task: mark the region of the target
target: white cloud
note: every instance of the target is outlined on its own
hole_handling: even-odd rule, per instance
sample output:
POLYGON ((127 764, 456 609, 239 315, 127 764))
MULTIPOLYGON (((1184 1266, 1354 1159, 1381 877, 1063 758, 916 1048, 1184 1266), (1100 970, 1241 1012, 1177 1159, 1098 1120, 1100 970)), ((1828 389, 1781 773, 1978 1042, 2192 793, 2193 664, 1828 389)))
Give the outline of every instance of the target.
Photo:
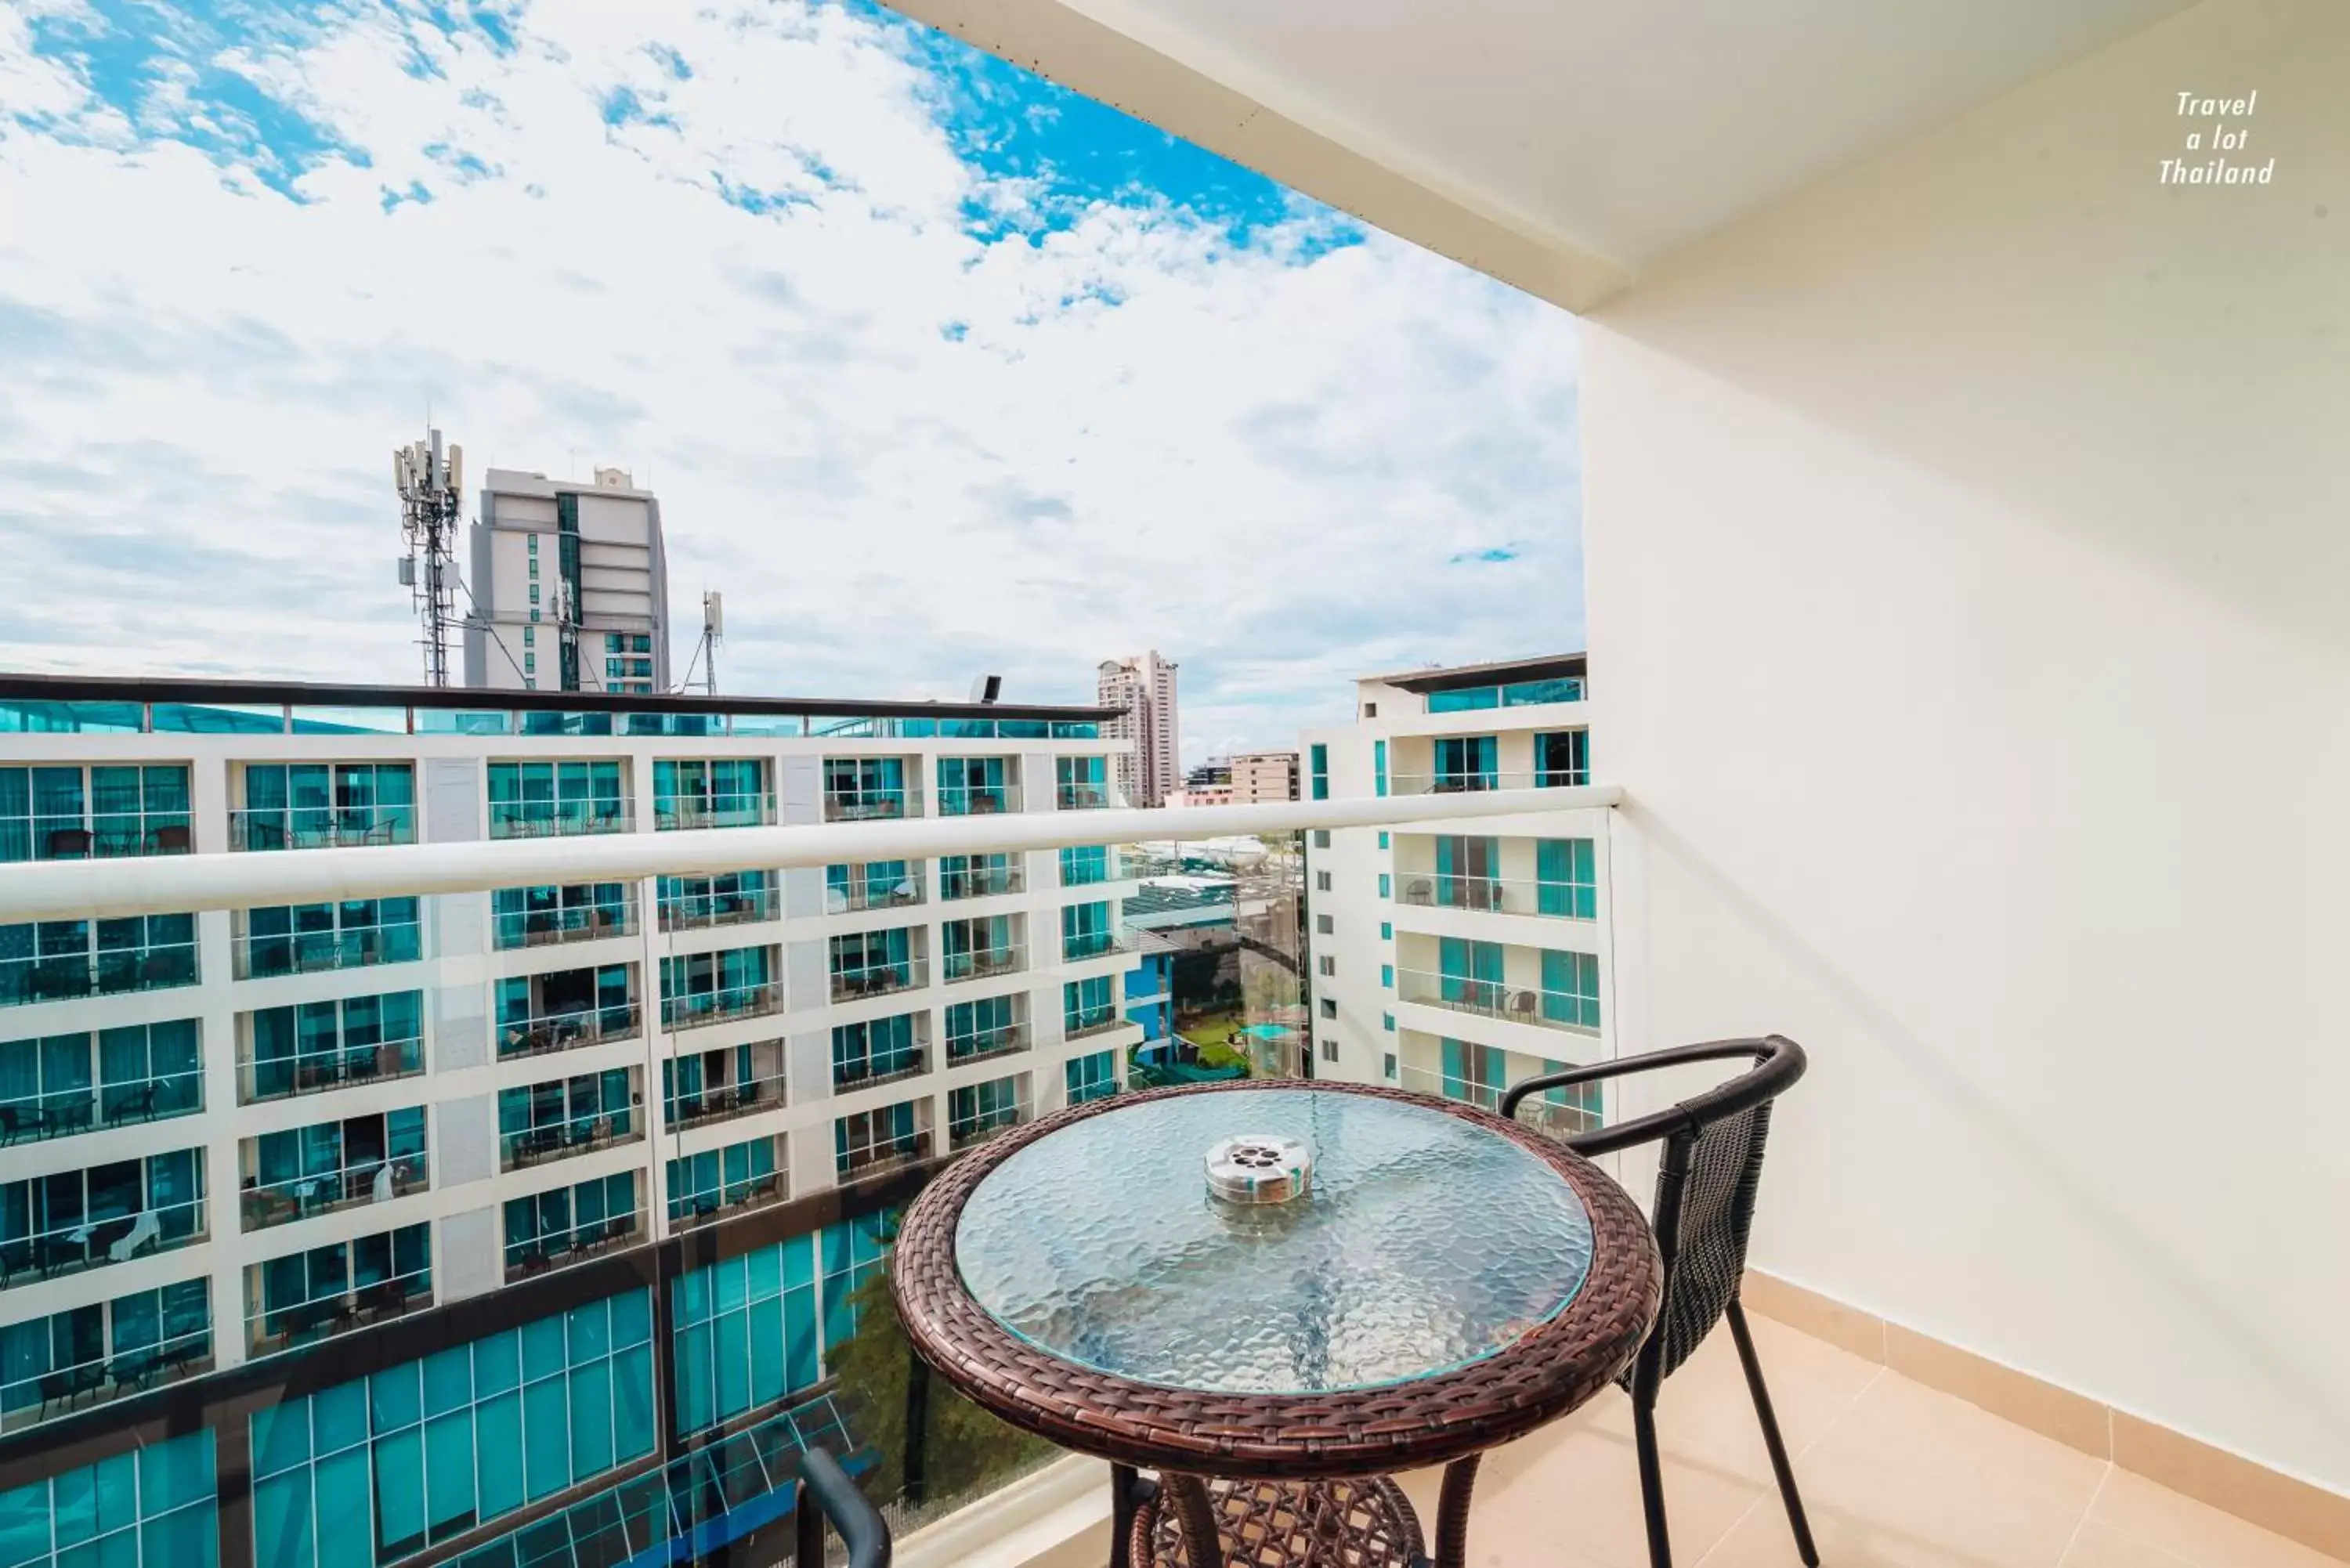
MULTIPOLYGON (((298 42, 248 39, 191 66, 234 73, 364 154, 325 158, 284 197, 251 165, 128 130, 155 114, 228 114, 177 75, 172 99, 122 112, 31 51, 24 17, 0 11, 0 99, 37 119, 0 138, 0 525, 26 594, 0 609, 0 664, 108 670, 182 669, 361 679, 415 666, 383 454, 433 416, 470 461, 562 473, 617 462, 661 493, 681 626, 706 586, 728 590, 730 687, 813 694, 959 696, 980 670, 1003 670, 1014 698, 1088 701, 1097 660, 1151 645, 1184 664, 1187 753, 1292 742, 1298 724, 1344 717, 1354 675, 1426 661, 1551 651, 1582 643, 1572 322, 1547 307, 1383 235, 1291 265, 1330 220, 1301 204, 1290 228, 1234 250, 1221 223, 1165 203, 1097 202, 1036 242, 974 237, 969 211, 1024 211, 1049 190, 965 163, 935 114, 943 89, 896 26, 836 5, 712 9, 541 5, 515 21, 511 53, 372 10, 298 42), (626 88, 636 115, 610 125, 604 108, 626 88), (1451 563, 1503 547, 1514 561, 1451 563)), ((265 140, 248 120, 197 140, 265 140)))

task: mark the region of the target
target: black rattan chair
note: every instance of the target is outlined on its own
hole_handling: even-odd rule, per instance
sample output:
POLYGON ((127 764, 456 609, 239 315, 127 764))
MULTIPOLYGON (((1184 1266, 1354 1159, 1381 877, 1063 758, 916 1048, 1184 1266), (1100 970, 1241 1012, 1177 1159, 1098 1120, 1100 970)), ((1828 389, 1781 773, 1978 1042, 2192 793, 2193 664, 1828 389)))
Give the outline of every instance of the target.
POLYGON ((1568 1147, 1592 1157, 1660 1140, 1663 1145, 1651 1217, 1663 1265, 1665 1300, 1655 1328, 1621 1381, 1631 1397, 1652 1568, 1671 1568, 1654 1417, 1660 1384, 1695 1351, 1720 1319, 1727 1316, 1803 1563, 1817 1568, 1818 1558, 1739 1296, 1773 1101, 1804 1074, 1806 1057, 1796 1043, 1776 1035, 1686 1046, 1535 1077, 1512 1085, 1502 1102, 1502 1115, 1513 1118, 1521 1102, 1544 1090, 1691 1064, 1743 1059, 1754 1063, 1751 1071, 1668 1109, 1567 1138, 1568 1147))

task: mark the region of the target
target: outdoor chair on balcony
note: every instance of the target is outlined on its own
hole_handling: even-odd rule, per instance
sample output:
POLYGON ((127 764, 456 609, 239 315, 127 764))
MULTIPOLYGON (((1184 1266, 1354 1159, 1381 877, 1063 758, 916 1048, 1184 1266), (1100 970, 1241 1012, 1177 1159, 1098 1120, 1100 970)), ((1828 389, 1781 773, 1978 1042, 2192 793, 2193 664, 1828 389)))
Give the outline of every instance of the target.
POLYGON ((47 836, 47 857, 50 859, 88 857, 91 854, 94 839, 89 830, 79 828, 51 829, 47 836))
POLYGON ((1801 1558, 1811 1568, 1818 1568, 1818 1558, 1739 1296, 1773 1101, 1802 1076, 1806 1056, 1794 1041, 1775 1035, 1690 1045, 1530 1078, 1510 1087, 1500 1114, 1513 1119, 1521 1102, 1545 1090, 1688 1064, 1744 1059, 1754 1064, 1740 1076, 1657 1113, 1564 1139, 1568 1147, 1591 1158, 1659 1140, 1663 1145, 1651 1216, 1664 1272, 1664 1303, 1648 1341, 1619 1381, 1630 1396, 1652 1568, 1671 1568, 1654 1413, 1661 1383, 1696 1350, 1719 1320, 1727 1316, 1801 1558))

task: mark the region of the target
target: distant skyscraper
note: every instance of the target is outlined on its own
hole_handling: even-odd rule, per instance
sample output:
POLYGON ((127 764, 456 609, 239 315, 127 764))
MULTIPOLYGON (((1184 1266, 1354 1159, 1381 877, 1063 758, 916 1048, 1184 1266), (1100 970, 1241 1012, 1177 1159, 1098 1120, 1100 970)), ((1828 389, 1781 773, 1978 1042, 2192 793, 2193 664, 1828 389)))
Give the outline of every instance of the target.
POLYGON ((476 688, 652 693, 671 689, 665 551, 658 501, 624 470, 599 467, 591 484, 551 481, 542 474, 491 469, 481 496, 479 519, 471 529, 468 578, 473 601, 464 629, 464 684, 476 688))
POLYGON ((1177 694, 1178 665, 1161 659, 1155 651, 1102 662, 1098 671, 1097 700, 1100 705, 1127 708, 1126 717, 1105 723, 1105 737, 1134 742, 1131 753, 1120 753, 1115 760, 1122 793, 1129 805, 1157 807, 1180 786, 1180 766, 1177 694))

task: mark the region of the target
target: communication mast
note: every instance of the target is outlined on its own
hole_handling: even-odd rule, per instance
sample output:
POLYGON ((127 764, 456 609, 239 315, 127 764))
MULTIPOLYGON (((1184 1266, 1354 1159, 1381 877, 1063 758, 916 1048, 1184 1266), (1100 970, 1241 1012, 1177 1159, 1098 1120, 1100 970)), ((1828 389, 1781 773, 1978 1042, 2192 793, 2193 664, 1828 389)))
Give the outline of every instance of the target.
POLYGON ((694 671, 697 666, 702 669, 704 691, 713 697, 717 692, 715 660, 716 649, 723 636, 723 595, 717 591, 705 591, 703 597, 703 626, 702 634, 680 686, 681 691, 691 689, 694 681, 694 671))
POLYGON ((449 686, 449 633, 456 620, 455 599, 457 578, 454 558, 462 514, 462 449, 452 443, 443 452, 442 431, 431 429, 427 440, 394 450, 393 462, 395 487, 400 500, 402 537, 408 552, 398 563, 399 582, 411 590, 412 604, 421 618, 426 683, 433 688, 449 686))

